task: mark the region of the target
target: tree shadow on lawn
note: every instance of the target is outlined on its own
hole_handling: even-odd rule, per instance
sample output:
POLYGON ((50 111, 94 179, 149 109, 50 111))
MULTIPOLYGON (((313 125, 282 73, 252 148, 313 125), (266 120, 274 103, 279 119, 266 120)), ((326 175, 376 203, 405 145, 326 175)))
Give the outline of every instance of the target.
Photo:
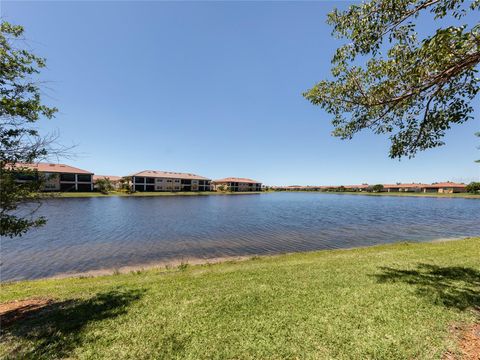
POLYGON ((1 333, 2 340, 13 341, 14 345, 18 340, 26 340, 29 344, 22 341, 8 356, 12 358, 31 358, 40 359, 65 358, 84 341, 82 330, 89 324, 117 317, 126 313, 131 303, 140 299, 144 295, 144 290, 133 290, 123 289, 100 293, 88 299, 76 299, 51 303, 41 308, 28 312, 24 318, 17 321, 10 326, 2 326, 1 333))
POLYGON ((472 268, 464 267, 444 267, 436 265, 419 263, 415 270, 405 270, 388 267, 381 267, 382 273, 374 275, 380 283, 402 282, 416 286, 416 293, 433 301, 434 303, 463 311, 469 308, 480 310, 480 271, 472 268))

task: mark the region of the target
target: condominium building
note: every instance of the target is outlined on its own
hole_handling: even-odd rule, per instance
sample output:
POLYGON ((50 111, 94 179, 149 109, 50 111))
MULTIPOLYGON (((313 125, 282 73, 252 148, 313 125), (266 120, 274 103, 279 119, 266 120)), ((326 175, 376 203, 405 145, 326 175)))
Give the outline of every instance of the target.
POLYGON ((251 179, 245 178, 227 177, 229 178, 218 179, 211 182, 215 191, 226 189, 225 190, 229 191, 237 192, 262 191, 262 183, 251 179))
POLYGON ((73 191, 79 191, 86 192, 93 191, 93 173, 88 171, 63 164, 44 163, 30 164, 22 164, 18 163, 14 167, 19 170, 15 175, 16 181, 20 183, 30 181, 42 181, 42 191, 60 191, 64 192, 73 191))
POLYGON ((408 183, 406 184, 398 183, 396 184, 384 184, 383 187, 384 185, 383 191, 392 192, 424 192, 424 189, 429 186, 428 184, 416 183, 408 183))
POLYGON ((442 182, 438 183, 434 183, 430 185, 426 185, 423 189, 423 192, 428 192, 449 193, 457 193, 466 192, 466 187, 467 185, 462 183, 446 182, 442 182))
POLYGON ((181 191, 211 191, 211 179, 194 174, 186 173, 150 170, 146 170, 130 175, 132 183, 132 190, 137 191, 166 191, 170 192, 181 191))

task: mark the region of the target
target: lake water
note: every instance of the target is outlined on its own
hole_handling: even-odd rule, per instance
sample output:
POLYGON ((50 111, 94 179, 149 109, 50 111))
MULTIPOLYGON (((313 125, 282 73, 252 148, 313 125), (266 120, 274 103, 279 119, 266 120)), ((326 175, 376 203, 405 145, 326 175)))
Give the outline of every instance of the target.
POLYGON ((183 259, 207 259, 230 256, 259 255, 289 252, 354 247, 402 241, 422 241, 480 235, 480 201, 476 199, 369 196, 310 193, 269 193, 269 194, 197 196, 80 198, 47 200, 37 213, 48 218, 47 226, 32 231, 20 238, 3 238, 1 246, 2 281, 45 277, 63 273, 78 272, 183 259))

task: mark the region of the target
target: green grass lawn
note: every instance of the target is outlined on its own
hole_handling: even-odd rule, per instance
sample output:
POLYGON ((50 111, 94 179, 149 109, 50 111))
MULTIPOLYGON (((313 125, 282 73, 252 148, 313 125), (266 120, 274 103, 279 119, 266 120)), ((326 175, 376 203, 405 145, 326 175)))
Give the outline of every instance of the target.
POLYGON ((456 351, 451 331, 453 325, 472 323, 479 320, 473 309, 480 306, 480 237, 463 240, 416 244, 406 243, 348 250, 325 251, 253 258, 249 260, 209 265, 183 266, 173 269, 158 269, 92 278, 53 279, 5 284, 1 286, 0 302, 32 298, 54 298, 55 302, 2 329, 0 355, 7 358, 50 359, 54 358, 109 359, 296 359, 440 359, 447 350, 456 351))

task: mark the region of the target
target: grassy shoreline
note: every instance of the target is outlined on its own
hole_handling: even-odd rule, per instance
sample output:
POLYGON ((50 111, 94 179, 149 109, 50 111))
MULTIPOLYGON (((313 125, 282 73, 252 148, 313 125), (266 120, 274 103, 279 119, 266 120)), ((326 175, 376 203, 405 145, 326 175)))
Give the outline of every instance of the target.
POLYGON ((54 197, 65 198, 78 198, 101 197, 147 197, 170 196, 209 196, 218 195, 216 196, 225 195, 245 195, 260 194, 263 192, 216 192, 210 191, 212 192, 137 192, 133 193, 117 192, 112 192, 108 194, 103 194, 99 192, 66 192, 50 193, 46 193, 46 197, 50 196, 54 197))
POLYGON ((383 196, 418 197, 428 197, 451 198, 461 198, 476 199, 480 199, 480 194, 462 193, 444 194, 446 193, 419 193, 397 192, 382 192, 378 193, 360 192, 351 192, 347 191, 343 192, 329 191, 301 191, 274 191, 280 193, 284 192, 289 193, 297 193, 295 192, 304 193, 311 193, 318 194, 316 193, 325 194, 339 195, 378 196, 383 196))
POLYGON ((254 258, 248 260, 147 270, 109 276, 39 280, 1 284, 0 303, 31 298, 52 299, 47 311, 38 311, 1 331, 0 357, 50 358, 55 357, 120 359, 135 358, 234 358, 241 359, 264 358, 380 358, 385 359, 440 358, 448 351, 455 353, 457 349, 451 333, 451 326, 479 321, 473 308, 480 305, 480 237, 460 240, 429 243, 402 243, 344 250, 332 250, 254 258))
POLYGON ((83 198, 120 197, 146 197, 179 196, 210 196, 233 195, 247 195, 279 193, 297 193, 328 194, 335 195, 380 196, 422 197, 455 198, 480 199, 480 194, 460 193, 451 194, 433 193, 417 193, 389 192, 379 193, 355 192, 326 192, 304 191, 273 191, 251 192, 213 192, 138 192, 130 194, 123 192, 112 192, 108 194, 104 194, 97 192, 74 192, 52 193, 46 193, 45 198, 83 198))

